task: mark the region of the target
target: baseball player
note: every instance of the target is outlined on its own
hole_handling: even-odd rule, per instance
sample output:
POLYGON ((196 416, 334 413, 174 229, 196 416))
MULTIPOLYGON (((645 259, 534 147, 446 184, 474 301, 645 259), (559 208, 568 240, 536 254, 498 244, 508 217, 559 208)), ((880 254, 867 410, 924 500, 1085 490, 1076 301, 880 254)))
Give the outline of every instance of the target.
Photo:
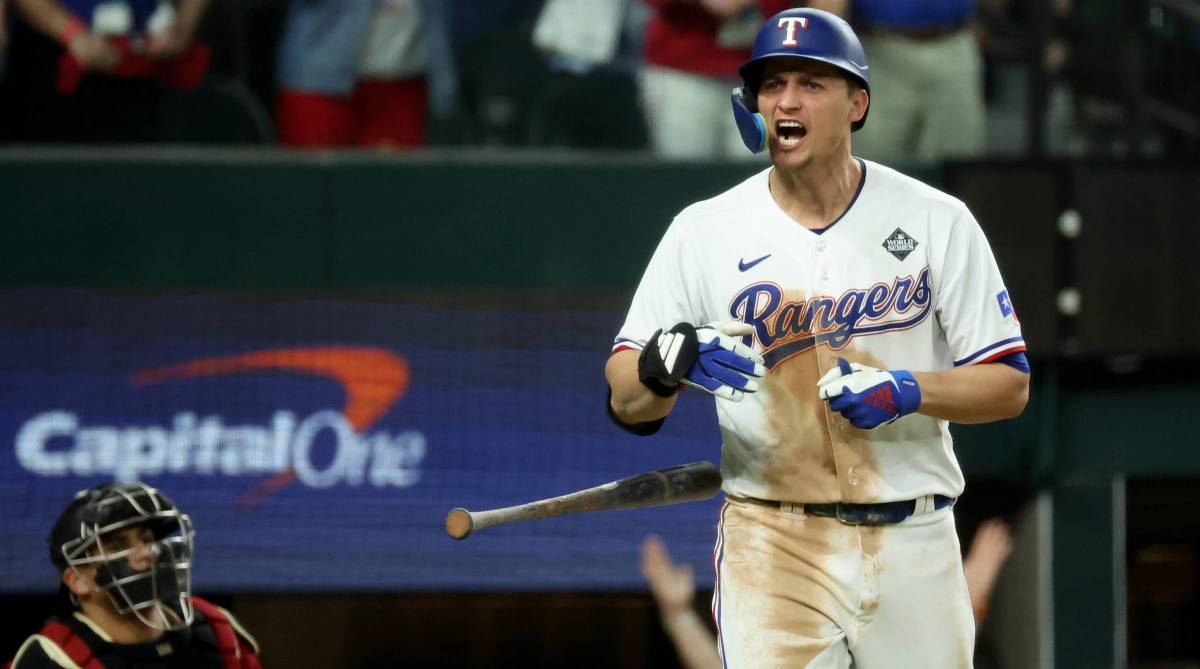
POLYGON ((189 517, 156 489, 137 483, 111 483, 80 491, 55 522, 49 539, 51 560, 61 575, 62 589, 76 609, 72 616, 52 619, 22 644, 7 669, 260 669, 256 643, 227 611, 191 594, 193 530, 189 517))
POLYGON ((722 438, 724 493, 714 557, 717 578, 713 601, 720 653, 727 667, 961 668, 971 665, 974 625, 951 508, 964 487, 947 423, 980 423, 1017 416, 1027 401, 1029 377, 1020 326, 987 241, 964 203, 893 170, 851 155, 851 132, 866 123, 870 102, 870 69, 858 38, 843 20, 820 10, 795 8, 770 18, 757 35, 751 58, 738 69, 744 84, 733 92, 734 117, 750 151, 769 150, 772 166, 722 194, 687 208, 675 218, 650 261, 606 366, 610 417, 635 434, 652 434, 662 425, 685 385, 714 394, 722 438))

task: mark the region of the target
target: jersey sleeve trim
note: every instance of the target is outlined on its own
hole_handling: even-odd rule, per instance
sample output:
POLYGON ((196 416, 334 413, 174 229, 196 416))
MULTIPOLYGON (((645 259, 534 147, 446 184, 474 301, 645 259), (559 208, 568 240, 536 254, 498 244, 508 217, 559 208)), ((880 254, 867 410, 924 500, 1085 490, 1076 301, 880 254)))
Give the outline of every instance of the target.
POLYGON ((1009 353, 997 358, 993 362, 1003 364, 1013 368, 1023 373, 1028 374, 1032 373, 1025 351, 1009 353))
POLYGON ((979 364, 993 361, 1010 353, 1026 351, 1026 346, 1022 337, 1013 337, 996 342, 977 351, 953 363, 955 367, 971 364, 979 364))
POLYGON ((634 350, 641 351, 643 348, 643 344, 634 340, 625 338, 617 338, 614 342, 612 349, 613 354, 622 350, 634 350))

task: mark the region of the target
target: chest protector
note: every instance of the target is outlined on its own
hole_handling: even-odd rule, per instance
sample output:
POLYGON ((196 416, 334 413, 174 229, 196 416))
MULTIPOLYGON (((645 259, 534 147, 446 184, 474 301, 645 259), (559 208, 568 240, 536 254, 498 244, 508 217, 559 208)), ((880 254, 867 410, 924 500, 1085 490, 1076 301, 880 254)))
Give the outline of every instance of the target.
MULTIPOLYGON (((227 614, 217 606, 197 597, 192 597, 193 606, 201 613, 214 636, 225 669, 262 669, 252 642, 234 626, 227 614)), ((86 642, 67 625, 56 620, 51 620, 45 624, 39 633, 61 648, 68 657, 82 669, 105 669, 86 642)), ((11 662, 3 665, 3 669, 11 669, 11 662)))

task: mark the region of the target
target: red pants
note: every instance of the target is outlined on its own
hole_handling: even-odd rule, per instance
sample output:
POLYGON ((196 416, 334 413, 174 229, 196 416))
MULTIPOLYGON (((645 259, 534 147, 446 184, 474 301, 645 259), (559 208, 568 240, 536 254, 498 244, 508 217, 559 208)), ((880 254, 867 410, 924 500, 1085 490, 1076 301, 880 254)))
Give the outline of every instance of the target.
POLYGON ((342 97, 282 89, 278 95, 277 116, 279 144, 294 148, 371 147, 414 147, 424 145, 426 120, 426 86, 423 78, 398 81, 380 80, 360 80, 349 97, 342 97))

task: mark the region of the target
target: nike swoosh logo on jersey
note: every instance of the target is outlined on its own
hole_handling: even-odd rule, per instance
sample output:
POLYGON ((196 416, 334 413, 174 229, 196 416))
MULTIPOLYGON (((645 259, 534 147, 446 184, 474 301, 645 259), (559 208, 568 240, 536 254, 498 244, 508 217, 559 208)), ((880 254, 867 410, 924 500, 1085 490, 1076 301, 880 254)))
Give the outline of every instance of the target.
POLYGON ((768 254, 754 260, 747 262, 741 259, 739 259, 738 267, 740 272, 745 272, 770 257, 773 254, 768 254))

